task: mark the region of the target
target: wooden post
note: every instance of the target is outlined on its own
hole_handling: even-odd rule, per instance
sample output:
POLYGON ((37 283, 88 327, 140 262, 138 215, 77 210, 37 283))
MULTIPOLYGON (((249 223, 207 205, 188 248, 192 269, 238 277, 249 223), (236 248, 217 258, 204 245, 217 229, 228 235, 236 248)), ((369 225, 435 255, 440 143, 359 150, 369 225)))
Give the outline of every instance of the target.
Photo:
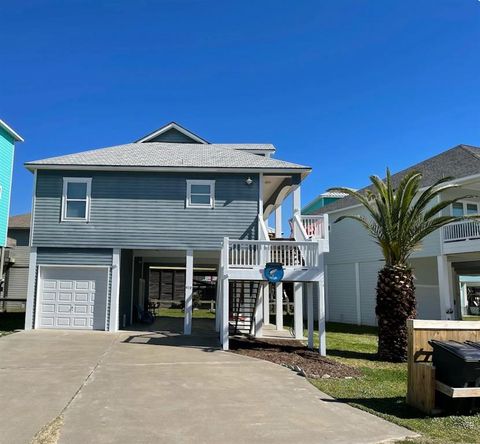
POLYGON ((307 316, 308 338, 308 348, 313 349, 314 347, 314 315, 313 292, 313 283, 309 281, 306 285, 307 293, 307 316))
POLYGON ((294 285, 294 329, 295 339, 304 339, 303 324, 303 282, 295 282, 294 285))
POLYGON ((264 324, 266 325, 270 324, 270 287, 268 282, 262 282, 263 302, 264 313, 263 316, 264 320, 264 324))
POLYGON ((263 306, 264 308, 264 298, 263 283, 259 283, 260 286, 258 296, 257 303, 255 307, 255 314, 254 318, 255 324, 255 337, 263 337, 263 327, 264 321, 263 317, 264 313, 263 306))
POLYGON ((283 285, 281 282, 277 282, 276 284, 275 282, 276 304, 276 330, 283 330, 283 285))
POLYGON ((193 251, 190 249, 186 251, 186 263, 185 286, 185 299, 184 322, 184 335, 190 335, 192 330, 193 308, 193 251))

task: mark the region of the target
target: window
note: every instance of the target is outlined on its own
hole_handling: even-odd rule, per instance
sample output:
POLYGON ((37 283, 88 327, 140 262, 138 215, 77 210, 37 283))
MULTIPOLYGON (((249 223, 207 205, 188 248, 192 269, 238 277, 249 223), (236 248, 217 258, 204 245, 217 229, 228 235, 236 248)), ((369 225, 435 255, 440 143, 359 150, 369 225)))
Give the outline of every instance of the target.
POLYGON ((478 214, 478 204, 473 202, 463 202, 459 201, 461 202, 456 202, 452 204, 452 215, 457 217, 461 217, 469 215, 473 215, 478 214))
POLYGON ((215 181, 205 180, 187 180, 187 194, 186 207, 210 208, 214 208, 215 198, 215 181))
POLYGON ((64 178, 63 185, 62 212, 62 221, 88 221, 89 219, 91 186, 91 178, 64 178))

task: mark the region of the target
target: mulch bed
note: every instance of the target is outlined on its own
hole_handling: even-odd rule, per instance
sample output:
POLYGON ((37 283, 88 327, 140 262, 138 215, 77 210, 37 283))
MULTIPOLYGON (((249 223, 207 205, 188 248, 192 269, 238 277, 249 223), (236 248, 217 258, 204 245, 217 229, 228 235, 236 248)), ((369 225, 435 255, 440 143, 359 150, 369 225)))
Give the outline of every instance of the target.
POLYGON ((285 366, 309 378, 352 378, 361 376, 361 373, 356 369, 327 358, 320 356, 317 351, 310 350, 304 344, 299 341, 289 340, 265 339, 254 339, 237 337, 230 339, 230 351, 237 354, 265 360, 281 365, 285 366))

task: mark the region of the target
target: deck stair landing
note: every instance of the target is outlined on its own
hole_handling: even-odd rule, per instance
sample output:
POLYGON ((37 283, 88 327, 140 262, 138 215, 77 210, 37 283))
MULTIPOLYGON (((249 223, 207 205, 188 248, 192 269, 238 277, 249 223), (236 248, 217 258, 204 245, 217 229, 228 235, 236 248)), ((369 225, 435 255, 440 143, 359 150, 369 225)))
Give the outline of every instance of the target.
POLYGON ((235 281, 230 282, 230 324, 230 334, 252 334, 253 330, 254 316, 260 288, 260 281, 235 280, 235 281))

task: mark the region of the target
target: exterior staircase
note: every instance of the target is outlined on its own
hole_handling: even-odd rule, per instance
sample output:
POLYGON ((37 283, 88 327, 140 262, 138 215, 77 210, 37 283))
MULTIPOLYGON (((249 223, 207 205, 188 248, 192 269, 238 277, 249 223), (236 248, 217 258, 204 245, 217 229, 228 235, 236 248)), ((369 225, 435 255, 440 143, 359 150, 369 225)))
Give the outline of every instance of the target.
POLYGON ((230 282, 230 301, 229 305, 230 309, 230 323, 229 321, 230 334, 234 335, 239 334, 253 334, 254 324, 255 308, 257 304, 260 287, 260 281, 235 280, 235 281, 230 282))

